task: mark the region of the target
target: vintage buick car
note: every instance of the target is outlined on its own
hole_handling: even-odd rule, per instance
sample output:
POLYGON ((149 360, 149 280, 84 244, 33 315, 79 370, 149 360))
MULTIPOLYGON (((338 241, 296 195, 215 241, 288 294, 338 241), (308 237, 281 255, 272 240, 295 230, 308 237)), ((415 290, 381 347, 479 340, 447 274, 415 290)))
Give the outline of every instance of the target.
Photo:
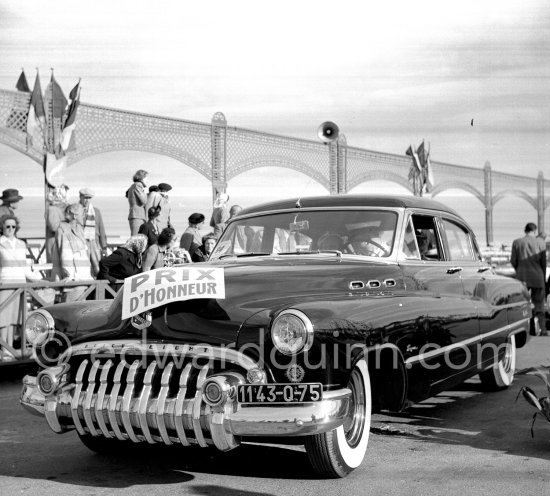
POLYGON ((26 321, 26 337, 34 346, 41 369, 36 376, 25 376, 21 400, 26 409, 45 417, 51 429, 59 433, 75 429, 84 444, 99 453, 137 442, 208 446, 228 451, 247 441, 303 444, 315 472, 327 477, 344 477, 363 462, 367 447, 372 411, 398 411, 478 374, 483 385, 492 389, 506 388, 513 381, 516 350, 527 342, 531 311, 527 291, 519 281, 498 275, 482 260, 472 231, 454 211, 435 201, 413 197, 375 197, 347 195, 286 200, 249 208, 230 221, 207 263, 168 267, 130 277, 114 300, 55 305, 35 311, 26 321))

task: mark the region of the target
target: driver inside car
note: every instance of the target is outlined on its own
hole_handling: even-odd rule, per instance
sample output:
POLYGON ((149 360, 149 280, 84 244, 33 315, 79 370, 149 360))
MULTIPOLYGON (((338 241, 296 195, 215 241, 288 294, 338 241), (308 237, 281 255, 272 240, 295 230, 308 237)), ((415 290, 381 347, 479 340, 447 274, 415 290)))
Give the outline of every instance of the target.
POLYGON ((350 252, 359 255, 380 257, 389 255, 390 251, 390 247, 381 237, 381 232, 379 227, 375 226, 371 226, 357 230, 351 237, 351 240, 348 246, 350 252))

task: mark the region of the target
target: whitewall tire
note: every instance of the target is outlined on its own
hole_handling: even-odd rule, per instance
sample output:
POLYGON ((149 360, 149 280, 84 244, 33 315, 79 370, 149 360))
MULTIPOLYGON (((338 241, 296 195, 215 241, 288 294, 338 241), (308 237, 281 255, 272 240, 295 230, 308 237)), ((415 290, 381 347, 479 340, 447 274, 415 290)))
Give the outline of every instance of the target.
POLYGON ((514 378, 516 359, 516 351, 515 336, 511 335, 508 339, 505 352, 504 357, 500 360, 491 368, 479 373, 479 376, 482 384, 489 390, 497 390, 509 387, 512 383, 514 378))
POLYGON ((306 451, 311 464, 315 472, 325 477, 336 478, 344 477, 356 468, 360 466, 366 453, 369 438, 371 419, 371 394, 370 379, 366 362, 363 358, 355 366, 352 372, 347 386, 352 392, 350 407, 343 425, 336 429, 326 433, 306 437, 305 442, 306 451))

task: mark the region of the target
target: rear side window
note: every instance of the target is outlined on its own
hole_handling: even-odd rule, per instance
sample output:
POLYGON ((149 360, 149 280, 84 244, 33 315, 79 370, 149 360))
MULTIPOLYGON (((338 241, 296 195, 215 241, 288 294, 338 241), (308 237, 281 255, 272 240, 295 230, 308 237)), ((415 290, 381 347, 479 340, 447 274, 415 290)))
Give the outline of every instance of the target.
POLYGON ((455 261, 474 261, 476 258, 472 245, 472 241, 469 233, 465 228, 454 222, 442 218, 442 222, 448 246, 450 260, 455 261))

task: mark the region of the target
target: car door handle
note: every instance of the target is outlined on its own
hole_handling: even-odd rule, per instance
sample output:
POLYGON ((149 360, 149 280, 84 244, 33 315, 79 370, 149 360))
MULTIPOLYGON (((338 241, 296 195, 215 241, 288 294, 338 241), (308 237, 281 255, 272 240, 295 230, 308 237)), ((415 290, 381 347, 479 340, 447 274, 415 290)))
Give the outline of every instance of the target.
POLYGON ((480 273, 482 273, 491 269, 490 267, 481 267, 483 268, 479 268, 477 272, 480 273))
POLYGON ((461 267, 452 267, 448 269, 447 270, 447 274, 454 274, 462 271, 464 269, 461 267))

